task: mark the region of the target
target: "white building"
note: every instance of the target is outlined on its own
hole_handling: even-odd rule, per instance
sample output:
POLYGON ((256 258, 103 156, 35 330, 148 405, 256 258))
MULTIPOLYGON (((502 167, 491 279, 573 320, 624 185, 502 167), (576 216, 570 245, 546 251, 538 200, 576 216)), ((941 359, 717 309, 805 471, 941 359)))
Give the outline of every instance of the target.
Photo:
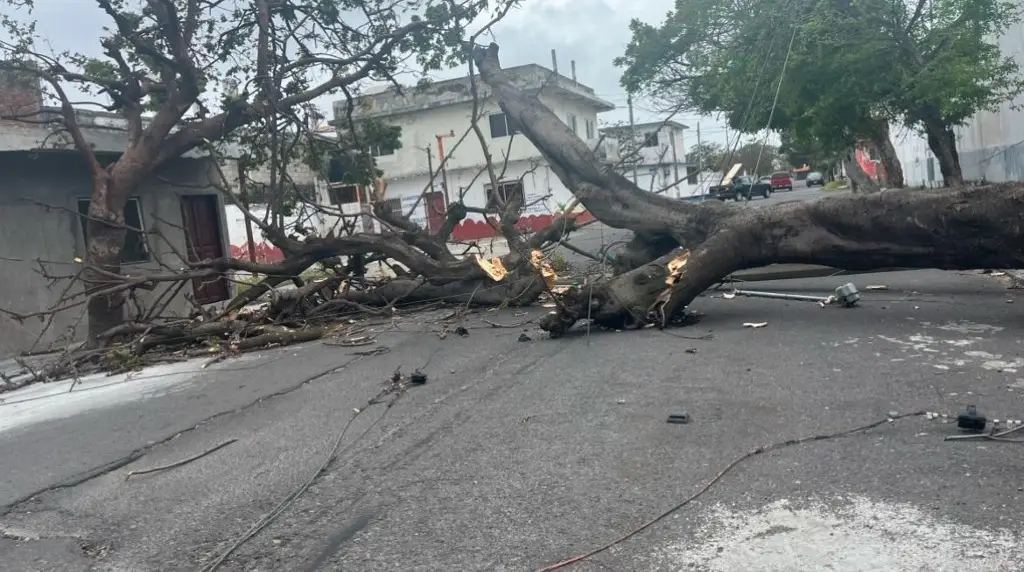
MULTIPOLYGON (((374 149, 377 165, 384 173, 382 183, 384 198, 411 215, 413 221, 434 231, 444 219, 445 205, 462 199, 467 206, 495 210, 496 204, 485 164, 484 151, 472 130, 473 100, 469 77, 435 82, 426 88, 385 89, 358 97, 353 115, 354 120, 374 119, 401 128, 401 149, 374 149)), ((521 225, 535 228, 546 226, 558 210, 572 200, 571 194, 553 173, 532 143, 517 132, 483 82, 478 80, 479 124, 497 172, 499 197, 506 200, 517 194, 523 198, 525 204, 521 225)), ((599 141, 596 124, 599 113, 614 109, 614 105, 596 96, 593 89, 541 66, 532 64, 505 69, 506 73, 518 88, 534 94, 579 136, 612 160, 618 148, 615 142, 599 141)), ((356 212, 365 207, 366 193, 352 186, 333 185, 325 202, 339 205, 345 212, 356 212)), ((470 240, 495 234, 482 215, 472 214, 452 235, 456 240, 470 240)), ((334 103, 335 122, 340 124, 346 115, 347 101, 334 103)))
MULTIPOLYGON (((996 182, 1024 180, 1024 109, 1024 97, 1018 97, 1000 105, 996 110, 979 112, 965 125, 956 130, 961 166, 965 180, 996 182)), ((905 128, 894 127, 892 131, 897 153, 902 162, 907 186, 942 186, 942 176, 937 161, 931 152, 924 137, 920 134, 905 128)), ((1018 64, 1024 67, 1024 22, 1016 22, 997 41, 1002 53, 1013 57, 1018 64)))
POLYGON ((600 130, 609 140, 618 140, 623 175, 634 180, 640 188, 649 191, 664 191, 671 196, 687 197, 701 194, 701 185, 696 173, 696 167, 686 163, 685 131, 688 127, 678 122, 668 120, 633 125, 608 127, 600 130))

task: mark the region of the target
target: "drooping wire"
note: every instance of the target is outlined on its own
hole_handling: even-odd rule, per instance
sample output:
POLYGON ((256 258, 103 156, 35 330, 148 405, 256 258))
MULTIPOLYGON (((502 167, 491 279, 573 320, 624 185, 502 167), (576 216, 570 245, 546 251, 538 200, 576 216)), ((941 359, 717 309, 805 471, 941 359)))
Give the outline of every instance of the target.
POLYGON ((754 168, 754 172, 756 173, 770 133, 771 125, 778 102, 786 71, 796 36, 799 29, 799 21, 794 23, 792 33, 780 73, 779 78, 774 97, 765 129, 765 133, 754 168))

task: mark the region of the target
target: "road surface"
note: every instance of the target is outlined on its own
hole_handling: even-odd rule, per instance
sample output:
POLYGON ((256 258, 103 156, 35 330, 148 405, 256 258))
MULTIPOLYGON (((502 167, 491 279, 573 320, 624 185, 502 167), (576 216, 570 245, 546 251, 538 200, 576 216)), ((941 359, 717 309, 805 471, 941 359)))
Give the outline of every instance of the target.
MULTIPOLYGON (((533 570, 608 543, 697 492, 737 456, 772 442, 851 428, 884 418, 892 411, 928 410, 950 414, 972 403, 991 418, 1024 419, 1021 294, 989 276, 928 271, 865 276, 861 284, 887 283, 888 291, 865 291, 861 308, 844 309, 773 300, 725 299, 712 292, 693 304, 704 316, 696 326, 668 331, 592 332, 545 340, 531 324, 498 328, 483 321, 513 326, 541 313, 483 312, 468 317, 469 337, 437 336, 439 314, 402 317, 379 327, 384 355, 355 357, 355 349, 319 344, 273 349, 201 369, 202 363, 166 365, 127 382, 105 378, 69 393, 64 385, 42 386, 6 395, 0 410, 0 504, 14 503, 0 520, 0 570, 133 571, 196 570, 235 543, 317 473, 342 433, 341 455, 299 497, 227 559, 221 571, 533 570), (427 372, 428 384, 411 389, 391 407, 366 405, 397 368, 427 372), (127 473, 179 463, 232 439, 238 440, 192 463, 126 480, 127 473), (679 409, 693 416, 689 425, 667 424, 666 416, 679 409), (364 410, 346 432, 355 409, 364 410)), ((1013 443, 942 441, 957 431, 948 423, 910 417, 859 435, 782 449, 745 460, 700 498, 636 536, 572 570, 956 570, 1019 570, 1024 558, 1019 528, 1024 458, 1013 443)), ((827 279, 771 283, 773 289, 827 294, 837 284, 827 279)))

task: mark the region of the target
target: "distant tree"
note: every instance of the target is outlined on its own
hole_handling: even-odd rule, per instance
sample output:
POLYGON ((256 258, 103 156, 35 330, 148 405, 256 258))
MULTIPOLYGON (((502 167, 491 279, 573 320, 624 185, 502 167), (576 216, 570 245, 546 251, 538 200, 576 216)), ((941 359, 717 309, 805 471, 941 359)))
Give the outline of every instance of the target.
POLYGON ((1020 17, 1019 3, 1006 0, 916 0, 911 2, 808 0, 795 6, 791 0, 746 0, 724 3, 714 0, 681 0, 658 28, 635 19, 631 24, 633 36, 624 55, 615 62, 626 68, 621 83, 632 92, 646 91, 698 112, 724 112, 732 128, 751 133, 765 128, 790 130, 804 140, 814 139, 824 151, 847 154, 860 140, 874 144, 890 167, 897 163, 888 140, 888 121, 895 120, 922 131, 939 162, 947 186, 963 182, 953 130, 979 111, 992 108, 1024 92, 1024 81, 1013 58, 1000 52, 994 40, 1020 17))

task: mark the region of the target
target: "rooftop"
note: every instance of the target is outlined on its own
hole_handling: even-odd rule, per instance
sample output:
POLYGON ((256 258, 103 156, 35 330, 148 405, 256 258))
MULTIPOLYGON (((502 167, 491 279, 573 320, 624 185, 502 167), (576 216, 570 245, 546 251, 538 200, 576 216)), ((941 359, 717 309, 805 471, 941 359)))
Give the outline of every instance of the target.
MULTIPOLYGON (((356 107, 352 116, 361 119, 384 117, 473 102, 472 87, 468 76, 435 82, 423 87, 403 87, 401 93, 393 86, 371 88, 356 99, 356 107)), ((558 95, 596 108, 598 112, 609 111, 616 108, 613 104, 597 96, 592 88, 537 64, 509 67, 504 70, 513 84, 528 93, 558 95)), ((347 100, 334 101, 333 107, 335 122, 346 116, 347 100)), ((476 81, 479 97, 484 100, 490 96, 490 88, 477 77, 476 81)))
POLYGON ((632 126, 626 125, 605 127, 600 129, 600 132, 619 133, 633 129, 640 130, 644 130, 659 129, 663 127, 673 127, 682 130, 690 129, 686 125, 669 120, 664 121, 637 123, 632 126))
MULTIPOLYGON (((58 107, 44 106, 33 116, 31 121, 0 121, 0 152, 39 151, 70 151, 75 149, 71 136, 63 127, 63 117, 58 107)), ((76 117, 83 136, 96 153, 105 154, 122 154, 129 144, 127 119, 115 113, 80 109, 76 109, 76 117)), ((183 155, 188 158, 196 158, 208 155, 203 150, 194 150, 183 155)), ((233 145, 226 149, 229 155, 233 153, 233 145)))

